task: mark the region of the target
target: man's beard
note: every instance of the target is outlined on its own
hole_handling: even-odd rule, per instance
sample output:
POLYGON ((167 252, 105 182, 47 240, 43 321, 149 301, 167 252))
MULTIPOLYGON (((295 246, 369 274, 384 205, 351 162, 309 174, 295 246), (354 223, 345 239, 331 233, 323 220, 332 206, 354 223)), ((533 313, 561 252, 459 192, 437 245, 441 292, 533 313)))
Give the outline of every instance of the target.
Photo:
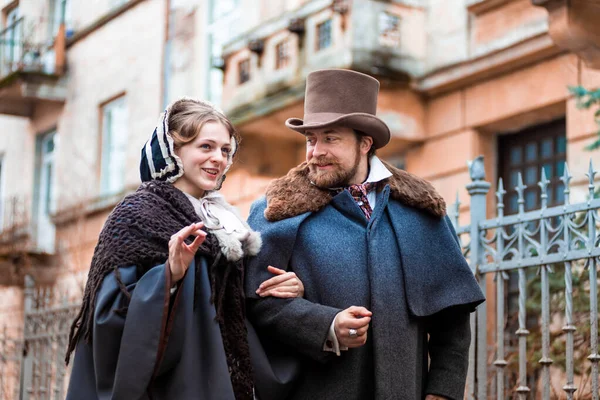
POLYGON ((309 163, 309 169, 308 178, 317 186, 323 188, 332 188, 348 186, 351 180, 356 174, 359 166, 360 158, 360 153, 357 148, 354 165, 351 168, 345 171, 336 158, 323 156, 313 158, 309 163), (327 164, 332 164, 332 170, 328 171, 318 171, 318 165, 324 165, 327 164))

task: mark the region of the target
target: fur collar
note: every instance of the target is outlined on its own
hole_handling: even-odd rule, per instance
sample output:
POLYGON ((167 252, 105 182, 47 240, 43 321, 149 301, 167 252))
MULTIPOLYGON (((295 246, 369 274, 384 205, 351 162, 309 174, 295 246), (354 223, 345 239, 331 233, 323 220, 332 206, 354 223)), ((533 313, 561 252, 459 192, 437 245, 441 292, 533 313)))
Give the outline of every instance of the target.
MULTIPOLYGON (((266 219, 270 221, 277 221, 289 218, 308 212, 317 212, 327 205, 335 195, 330 191, 319 188, 311 184, 307 176, 308 170, 307 163, 305 162, 290 170, 286 176, 277 179, 270 184, 266 192, 267 202, 267 207, 264 214, 266 219)), ((406 205, 423 210, 437 217, 443 217, 446 213, 446 205, 444 200, 436 191, 431 184, 423 179, 395 167, 386 162, 382 161, 387 169, 392 173, 391 177, 380 182, 377 188, 379 192, 386 184, 390 184, 390 197, 406 205)))

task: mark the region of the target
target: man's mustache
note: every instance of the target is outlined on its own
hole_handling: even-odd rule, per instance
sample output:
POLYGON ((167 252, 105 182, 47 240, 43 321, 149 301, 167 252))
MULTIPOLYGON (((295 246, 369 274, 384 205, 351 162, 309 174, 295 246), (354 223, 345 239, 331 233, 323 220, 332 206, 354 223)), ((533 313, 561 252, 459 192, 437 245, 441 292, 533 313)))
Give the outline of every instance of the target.
POLYGON ((320 156, 322 157, 317 157, 312 159, 308 164, 310 166, 321 166, 330 164, 337 165, 338 165, 337 159, 333 158, 331 158, 320 156))

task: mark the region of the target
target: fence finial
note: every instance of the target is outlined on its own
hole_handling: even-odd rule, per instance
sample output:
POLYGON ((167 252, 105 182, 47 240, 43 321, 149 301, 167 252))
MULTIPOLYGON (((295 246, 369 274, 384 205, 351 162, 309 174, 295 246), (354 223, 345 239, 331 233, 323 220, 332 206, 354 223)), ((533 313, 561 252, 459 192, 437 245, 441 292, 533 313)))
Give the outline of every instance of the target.
POLYGON ((564 163, 564 167, 563 176, 559 179, 563 182, 564 186, 564 193, 565 199, 564 204, 567 205, 570 203, 570 182, 572 178, 570 174, 567 162, 564 163))
POLYGON ((507 193, 504 188, 503 183, 503 179, 499 177, 498 188, 498 189, 496 193, 496 196, 498 200, 497 208, 498 210, 498 216, 503 216, 504 210, 504 201, 503 203, 504 195, 507 193))
POLYGON ((588 203, 594 198, 595 186, 594 181, 597 171, 594 170, 592 159, 590 158, 588 173, 585 175, 588 176, 589 182, 588 186, 589 190, 590 198, 588 199, 588 203))
POLYGON ((540 195, 542 209, 546 208, 547 206, 547 198, 548 200, 547 188, 550 182, 549 181, 546 176, 545 169, 543 166, 541 169, 541 178, 538 184, 541 190, 541 197, 540 195))
POLYGON ((471 161, 467 161, 467 163, 469 170, 470 177, 472 181, 485 181, 485 177, 484 158, 482 154, 471 161))
POLYGON ((518 184, 515 189, 517 191, 518 195, 518 199, 519 213, 525 212, 524 211, 524 206, 525 202, 524 197, 524 192, 527 187, 523 182, 522 174, 520 171, 518 174, 518 184))

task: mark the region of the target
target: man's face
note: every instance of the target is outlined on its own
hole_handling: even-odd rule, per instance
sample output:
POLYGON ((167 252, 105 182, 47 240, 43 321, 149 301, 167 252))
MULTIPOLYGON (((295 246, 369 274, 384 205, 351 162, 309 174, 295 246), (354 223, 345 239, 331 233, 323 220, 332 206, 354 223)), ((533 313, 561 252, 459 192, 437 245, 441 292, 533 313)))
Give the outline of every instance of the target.
POLYGON ((352 129, 343 127, 333 127, 329 128, 317 129, 305 132, 306 142, 306 159, 308 163, 309 171, 308 178, 319 187, 331 188, 345 186, 355 182, 362 158, 365 158, 371 143, 364 143, 359 140, 352 129))

